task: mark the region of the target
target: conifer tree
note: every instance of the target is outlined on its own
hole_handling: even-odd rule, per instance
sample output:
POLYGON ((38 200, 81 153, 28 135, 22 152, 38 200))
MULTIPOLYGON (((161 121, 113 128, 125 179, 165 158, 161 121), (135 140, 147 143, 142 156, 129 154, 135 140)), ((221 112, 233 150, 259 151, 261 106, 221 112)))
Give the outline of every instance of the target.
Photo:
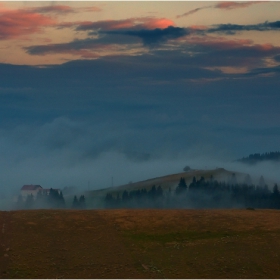
POLYGON ((77 209, 79 208, 79 203, 76 195, 75 195, 73 200, 72 207, 72 208, 77 209))
POLYGON ((175 192, 177 193, 175 194, 179 194, 177 195, 181 194, 187 190, 187 185, 184 178, 180 178, 180 181, 177 187, 176 188, 175 192))
POLYGON ((86 206, 85 199, 84 195, 81 195, 79 199, 79 208, 82 209, 86 209, 86 206))
POLYGON ((62 191, 59 193, 59 203, 61 208, 64 208, 65 206, 65 202, 62 191))

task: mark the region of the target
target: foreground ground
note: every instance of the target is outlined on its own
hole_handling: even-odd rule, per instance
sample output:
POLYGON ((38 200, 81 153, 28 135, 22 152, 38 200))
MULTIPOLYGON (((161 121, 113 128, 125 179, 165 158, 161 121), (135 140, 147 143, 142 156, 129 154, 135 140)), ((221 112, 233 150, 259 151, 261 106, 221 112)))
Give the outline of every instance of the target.
POLYGON ((24 211, 0 212, 0 278, 279 278, 280 272, 280 211, 274 210, 89 210, 85 211, 63 210, 32 210, 24 211))

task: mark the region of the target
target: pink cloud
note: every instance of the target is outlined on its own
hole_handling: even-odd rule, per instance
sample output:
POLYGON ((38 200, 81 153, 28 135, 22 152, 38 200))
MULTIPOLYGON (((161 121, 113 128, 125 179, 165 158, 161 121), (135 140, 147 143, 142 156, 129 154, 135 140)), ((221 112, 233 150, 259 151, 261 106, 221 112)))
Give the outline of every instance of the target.
MULTIPOLYGON (((171 20, 164 18, 160 18, 145 17, 141 18, 132 18, 121 20, 108 20, 92 22, 80 22, 72 23, 72 25, 76 25, 78 30, 90 30, 97 29, 108 30, 131 29, 154 29, 158 28, 163 29, 167 28, 169 26, 175 26, 175 23, 171 20)), ((63 23, 59 26, 64 27, 70 27, 71 23, 63 23)))
POLYGON ((155 29, 157 28, 164 29, 170 26, 175 26, 175 23, 172 21, 168 19, 164 18, 157 19, 151 18, 152 19, 148 19, 145 23, 144 21, 143 27, 149 29, 155 29))
MULTIPOLYGON (((28 35, 42 31, 43 27, 54 26, 64 26, 58 24, 57 20, 46 14, 63 14, 74 13, 79 11, 96 12, 101 11, 101 9, 97 7, 92 7, 78 8, 76 9, 66 5, 58 5, 17 9, 14 10, 5 8, 5 6, 0 3, 0 40, 15 38, 20 37, 18 36, 28 35)), ((73 26, 73 23, 68 23, 69 26, 73 26)))
POLYGON ((41 31, 42 27, 51 26, 57 23, 53 18, 34 12, 25 9, 13 10, 8 10, 4 8, 0 8, 0 39, 6 39, 15 38, 23 35, 27 35, 41 31))

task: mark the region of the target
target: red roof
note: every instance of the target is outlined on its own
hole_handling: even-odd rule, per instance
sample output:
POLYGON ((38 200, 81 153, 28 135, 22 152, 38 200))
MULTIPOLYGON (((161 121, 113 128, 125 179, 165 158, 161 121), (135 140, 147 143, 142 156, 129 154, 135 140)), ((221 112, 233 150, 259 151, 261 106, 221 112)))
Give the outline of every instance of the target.
POLYGON ((31 190, 44 189, 39 185, 25 185, 20 189, 23 190, 31 190))

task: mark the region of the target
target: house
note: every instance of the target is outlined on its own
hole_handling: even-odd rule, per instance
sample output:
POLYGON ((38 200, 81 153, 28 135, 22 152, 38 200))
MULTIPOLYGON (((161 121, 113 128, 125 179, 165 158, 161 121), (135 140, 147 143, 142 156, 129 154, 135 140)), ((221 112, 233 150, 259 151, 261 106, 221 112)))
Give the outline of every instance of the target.
POLYGON ((43 188, 39 185, 26 185, 22 186, 21 190, 21 194, 23 198, 26 198, 27 196, 32 194, 35 198, 36 197, 38 192, 43 190, 43 188))

